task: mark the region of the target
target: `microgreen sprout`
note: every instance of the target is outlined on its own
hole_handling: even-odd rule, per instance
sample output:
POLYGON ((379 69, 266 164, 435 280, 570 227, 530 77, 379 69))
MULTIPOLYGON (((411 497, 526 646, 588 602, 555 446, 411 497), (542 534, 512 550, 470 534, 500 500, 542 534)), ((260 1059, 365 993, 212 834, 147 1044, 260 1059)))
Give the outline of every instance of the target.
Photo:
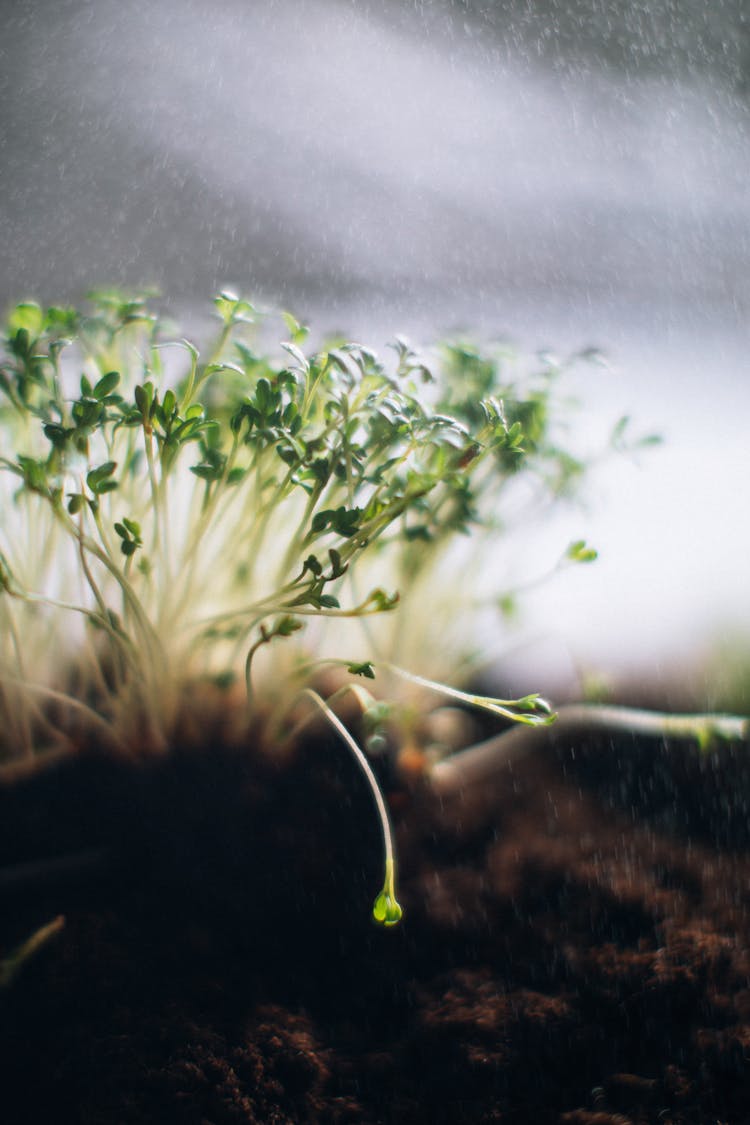
POLYGON ((373 916, 376 921, 386 926, 391 926, 397 923, 402 915, 402 909, 396 898, 395 885, 395 859, 390 822, 384 797, 368 759, 356 741, 329 705, 315 692, 310 689, 303 689, 303 695, 312 701, 321 711, 351 751, 365 778, 374 797, 382 832, 384 852, 384 881, 383 886, 373 905, 373 916))
MULTIPOLYGON (((535 693, 513 701, 484 698, 436 680, 430 660, 436 648, 422 636, 414 666, 402 667, 406 637, 415 634, 416 608, 434 621, 456 608, 435 583, 459 539, 471 533, 498 536, 507 503, 525 481, 528 494, 554 499, 572 492, 584 469, 558 427, 554 392, 564 368, 545 359, 533 374, 517 376, 508 355, 452 344, 427 359, 398 338, 390 363, 356 342, 308 350, 307 329, 287 313, 279 358, 258 351, 255 308, 234 293, 222 292, 214 302, 221 329, 205 356, 188 340, 170 340, 146 296, 101 291, 84 311, 22 302, 9 313, 0 354, 0 750, 7 756, 101 737, 120 751, 146 752, 167 749, 195 684, 208 678, 224 686, 243 673, 251 719, 270 707, 277 720, 267 729, 283 739, 283 725, 301 691, 314 701, 353 753, 374 794, 384 838, 384 884, 373 909, 376 920, 391 926, 401 915, 395 892, 395 861, 385 802, 367 757, 326 700, 311 691, 312 654, 350 652, 336 663, 356 680, 397 677, 525 726, 546 725, 555 715, 535 693), (374 624, 383 616, 394 624, 385 632, 374 624)), ((581 539, 566 550, 564 562, 590 562, 596 553, 581 539)), ((359 699, 372 716, 376 706, 361 687, 359 699)), ((455 668, 457 656, 446 641, 444 659, 455 668)))

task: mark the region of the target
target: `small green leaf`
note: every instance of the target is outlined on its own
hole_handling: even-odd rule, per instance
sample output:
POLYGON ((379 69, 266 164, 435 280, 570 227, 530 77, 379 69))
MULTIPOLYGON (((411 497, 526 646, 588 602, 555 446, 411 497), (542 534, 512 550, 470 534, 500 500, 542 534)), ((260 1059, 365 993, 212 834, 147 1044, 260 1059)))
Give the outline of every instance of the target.
POLYGON ((384 888, 377 897, 373 905, 373 917, 378 923, 387 927, 393 926, 399 923, 403 915, 403 911, 401 906, 392 894, 384 888))
MULTIPOLYGON (((120 382, 120 374, 116 371, 110 371, 101 378, 94 386, 93 391, 89 390, 88 395, 93 393, 93 397, 99 401, 103 399, 113 392, 120 382)), ((87 394, 83 390, 83 378, 82 381, 82 394, 87 394)))
POLYGON ((282 317, 292 341, 296 346, 304 341, 308 334, 309 330, 306 326, 301 325, 299 321, 289 312, 282 312, 282 317))
POLYGON ((334 580, 344 575, 348 569, 348 564, 342 563, 340 552, 334 548, 329 548, 329 555, 331 566, 331 572, 329 580, 334 580))
POLYGON ((351 664, 347 667, 347 671, 351 674, 361 676, 370 679, 375 679, 375 672, 371 662, 364 662, 362 663, 355 663, 351 664))
POLYGON ((142 419, 144 423, 148 422, 153 412, 154 396, 154 387, 151 382, 147 382, 143 385, 136 385, 134 392, 134 400, 142 419))
POLYGON ((48 423, 43 428, 44 434, 56 449, 60 450, 64 449, 71 432, 64 427, 55 423, 48 423))
POLYGON ((107 479, 112 476, 117 467, 116 462, 109 461, 90 471, 87 475, 86 481, 89 488, 95 494, 102 494, 117 487, 117 483, 107 479))
POLYGON ((598 558, 598 552, 594 549, 588 546, 585 540, 578 540, 571 543, 567 549, 565 554, 565 558, 570 561, 578 563, 586 563, 594 561, 598 558))
POLYGON ((256 311, 250 303, 240 298, 237 294, 230 290, 223 290, 213 301, 221 318, 227 326, 240 322, 252 323, 256 311))
POLYGON ((303 623, 297 618, 290 615, 286 615, 279 620, 274 627, 273 633, 281 637, 287 637, 303 628, 303 623))
POLYGON ((280 345, 294 360, 300 370, 304 373, 308 373, 310 369, 310 365, 304 354, 296 344, 291 342, 285 342, 280 345))
POLYGON ((497 601, 498 608, 505 619, 510 622, 518 618, 519 609, 516 595, 512 593, 507 593, 500 596, 497 601))
POLYGON ((17 334, 22 331, 27 333, 27 338, 36 339, 42 331, 44 320, 44 312, 36 302, 22 302, 13 309, 9 317, 8 326, 11 334, 17 334))
POLYGON ((397 592, 390 595, 380 588, 376 588, 370 592, 365 602, 365 606, 372 609, 376 612, 387 612, 395 608, 400 599, 397 592))
POLYGON ((323 568, 318 559, 314 554, 310 554, 305 560, 303 564, 303 574, 308 571, 316 577, 320 576, 323 568))

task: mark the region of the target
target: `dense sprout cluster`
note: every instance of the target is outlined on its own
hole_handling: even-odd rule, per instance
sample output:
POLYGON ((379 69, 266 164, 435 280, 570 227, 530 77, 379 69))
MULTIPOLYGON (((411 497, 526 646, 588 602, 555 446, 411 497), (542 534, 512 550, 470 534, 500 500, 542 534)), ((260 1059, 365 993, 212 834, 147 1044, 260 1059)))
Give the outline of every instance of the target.
MULTIPOLYGON (((89 721, 124 746, 134 738, 166 745, 187 686, 202 678, 245 678, 250 696, 255 653, 294 637, 295 662, 284 665, 296 692, 310 675, 305 657, 325 656, 325 625, 400 611, 399 598, 430 574, 455 538, 491 524, 504 490, 522 474, 532 475, 550 495, 569 490, 582 469, 579 462, 552 440, 552 403, 559 367, 543 362, 535 375, 518 382, 507 376, 504 353, 489 355, 461 345, 444 346, 429 363, 399 339, 389 365, 361 345, 349 342, 306 353, 306 329, 286 314, 286 339, 275 361, 253 350, 254 308, 230 292, 214 301, 222 328, 206 360, 187 340, 168 341, 160 319, 144 298, 99 292, 84 311, 19 304, 8 317, 0 362, 1 475, 0 596, 0 697, 9 749, 57 739, 89 721)), ((374 659, 393 660, 393 652, 362 652, 368 636, 358 633, 347 666, 352 675, 372 677, 374 659)), ((501 710, 529 721, 548 718, 541 703, 532 695, 501 710)), ((282 691, 278 671, 264 688, 282 691)), ((592 557, 580 543, 577 558, 592 557)))

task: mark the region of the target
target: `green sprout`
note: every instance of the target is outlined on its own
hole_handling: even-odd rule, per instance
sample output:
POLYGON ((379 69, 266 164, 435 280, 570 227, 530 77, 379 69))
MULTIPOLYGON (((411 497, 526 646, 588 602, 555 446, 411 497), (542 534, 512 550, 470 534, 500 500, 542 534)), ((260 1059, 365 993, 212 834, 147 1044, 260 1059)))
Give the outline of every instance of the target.
MULTIPOLYGON (((533 692, 518 700, 495 700, 466 693, 455 680, 467 671, 448 639, 432 645, 427 633, 456 618, 461 596, 445 597, 445 576, 456 572, 456 548, 469 536, 497 545, 511 509, 571 495, 586 467, 567 445, 556 395, 565 367, 546 360, 520 376, 509 353, 450 344, 427 359, 399 339, 388 363, 357 342, 307 350, 307 329, 287 313, 279 355, 269 358, 258 346, 258 313, 245 299, 225 291, 213 302, 221 324, 216 341, 203 352, 186 339, 172 340, 146 296, 99 291, 83 310, 20 303, 9 313, 0 349, 0 750, 5 757, 75 746, 93 736, 124 753, 166 751, 175 737, 179 717, 201 680, 229 686, 244 673, 249 717, 270 742, 290 737, 290 716, 301 694, 316 704, 350 749, 371 788, 382 828, 385 875, 373 912, 377 922, 392 926, 402 915, 395 893, 395 858, 385 800, 367 757, 333 710, 336 692, 326 700, 312 690, 317 653, 348 651, 348 659, 335 658, 366 712, 373 699, 354 681, 378 677, 383 705, 397 680, 477 706, 524 727, 546 725, 556 716, 533 692), (441 648, 448 671, 435 668, 433 658, 441 648)), ((465 603, 500 620, 510 594, 486 601, 467 577, 465 603)), ((563 562, 591 562, 596 552, 580 539, 567 548, 563 562)))

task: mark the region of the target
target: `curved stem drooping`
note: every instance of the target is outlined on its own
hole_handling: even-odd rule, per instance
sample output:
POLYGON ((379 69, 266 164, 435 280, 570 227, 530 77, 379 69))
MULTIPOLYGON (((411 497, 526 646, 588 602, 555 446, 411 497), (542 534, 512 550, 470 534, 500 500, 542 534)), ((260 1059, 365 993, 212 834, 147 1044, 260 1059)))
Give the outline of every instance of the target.
POLYGON ((400 921, 403 911, 396 897, 395 886, 395 858, 391 826, 383 793, 366 756, 351 734, 325 700, 312 689, 306 688, 300 694, 310 699, 323 714, 351 751, 369 786, 375 802, 382 832, 384 852, 384 878, 383 885, 373 904, 373 916, 376 921, 387 927, 395 925, 400 921))

